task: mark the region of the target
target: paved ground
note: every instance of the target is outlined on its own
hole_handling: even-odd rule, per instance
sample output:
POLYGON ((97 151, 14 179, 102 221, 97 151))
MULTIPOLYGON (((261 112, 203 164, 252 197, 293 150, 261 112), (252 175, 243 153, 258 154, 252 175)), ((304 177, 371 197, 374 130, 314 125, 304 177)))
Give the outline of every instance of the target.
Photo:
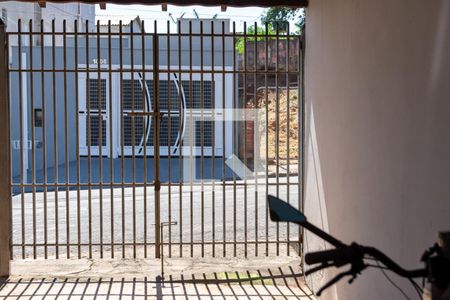
MULTIPOLYGON (((19 195, 13 197, 13 243, 17 245, 24 243, 29 246, 14 246, 14 258, 20 258, 23 254, 27 257, 43 257, 45 250, 50 257, 56 255, 56 249, 61 257, 66 257, 68 239, 70 257, 78 255, 78 249, 83 258, 89 255, 110 257, 113 248, 116 257, 122 257, 125 250, 125 257, 152 257, 154 252, 155 224, 153 187, 121 189, 103 189, 101 197, 99 189, 81 191, 78 198, 78 191, 60 192, 48 192, 45 199, 44 193, 37 193, 34 200, 31 193, 26 193, 23 198, 19 195), (56 241, 60 246, 55 246, 56 241)), ((258 248, 258 256, 267 251, 269 255, 280 254, 295 255, 299 244, 294 242, 288 250, 285 244, 273 244, 276 240, 285 241, 289 238, 293 242, 299 240, 299 229, 295 226, 279 225, 269 220, 267 213, 266 188, 261 178, 257 184, 250 180, 246 188, 241 181, 237 186, 226 186, 224 195, 222 186, 216 183, 214 191, 210 183, 206 187, 184 185, 180 193, 179 187, 172 187, 169 197, 168 187, 163 187, 161 193, 161 221, 173 220, 178 224, 164 230, 164 241, 172 243, 170 250, 173 255, 194 256, 223 256, 223 241, 226 241, 225 251, 226 256, 235 256, 255 255, 258 248), (255 240, 260 242, 256 248, 255 240), (180 240, 183 245, 180 250, 180 240)), ((285 185, 275 186, 276 178, 269 178, 268 194, 278 194, 285 199, 289 198, 294 205, 298 205, 298 192, 297 177, 291 177, 289 191, 285 185)), ((280 178, 280 182, 286 182, 286 178, 280 178)))
MULTIPOLYGON (((172 187, 170 195, 167 187, 163 187, 161 195, 161 221, 173 220, 177 222, 169 236, 168 227, 164 234, 165 242, 171 237, 171 250, 172 258, 168 258, 169 245, 165 247, 165 281, 161 277, 161 260, 154 258, 154 200, 153 188, 144 188, 107 189, 91 191, 69 191, 43 193, 16 195, 13 199, 13 238, 15 259, 12 263, 13 276, 0 287, 0 299, 315 299, 305 285, 299 268, 298 243, 292 243, 290 247, 273 243, 276 239, 298 241, 298 227, 281 225, 278 231, 276 224, 268 220, 266 213, 266 186, 259 178, 259 182, 249 181, 247 187, 238 182, 236 186, 226 186, 224 194, 221 186, 194 186, 172 187), (72 244, 67 252, 66 240, 72 244), (257 239, 264 242, 257 245, 253 242, 257 239), (46 249, 49 259, 43 259, 46 249), (60 259, 54 259, 57 249, 60 259), (72 259, 64 259, 68 252, 72 259), (76 259, 79 248, 81 259, 76 259), (90 249, 93 259, 88 259, 90 249), (29 246, 21 247, 22 242, 29 246), (35 253, 37 259, 31 259, 35 253), (78 241, 83 245, 78 248, 78 241), (21 259, 23 254, 28 259, 21 259), (146 240, 147 246, 141 244, 146 240)), ((289 190, 284 184, 276 186, 276 178, 270 178, 267 191, 289 200, 294 204, 298 203, 297 177, 291 177, 289 190)), ((281 178, 280 182, 285 183, 287 178, 281 178)))
MULTIPOLYGON (((99 183, 101 174, 103 182, 111 182, 111 161, 112 163, 112 182, 118 183, 122 183, 122 170, 123 172, 123 181, 129 183, 134 182, 143 182, 146 173, 147 177, 147 182, 152 182, 154 175, 154 161, 153 157, 148 157, 145 161, 146 165, 146 172, 144 172, 144 158, 135 156, 134 163, 132 157, 118 158, 112 159, 103 157, 101 161, 98 157, 92 157, 90 162, 91 176, 91 183, 99 183), (103 164, 100 172, 100 160, 103 164)), ((211 157, 205 157, 202 162, 201 157, 196 157, 191 161, 187 158, 181 159, 181 170, 180 167, 180 161, 178 157, 172 157, 170 161, 170 165, 167 157, 160 158, 160 180, 163 182, 179 182, 183 175, 183 167, 190 166, 191 163, 195 165, 195 177, 207 180, 214 178, 221 181, 223 176, 222 167, 225 166, 225 180, 233 179, 233 172, 223 161, 222 157, 217 157, 213 160, 211 157)), ((47 182, 51 183, 55 182, 55 171, 58 171, 58 183, 65 183, 66 168, 66 164, 60 164, 57 170, 53 167, 47 168, 47 182)), ((81 157, 79 162, 80 174, 80 183, 89 183, 88 161, 88 157, 81 157)), ((77 183, 77 161, 70 161, 67 167, 69 175, 69 183, 77 183)), ((36 182, 41 185, 44 181, 44 174, 42 168, 36 170, 36 182)), ((32 183, 31 169, 24 177, 24 182, 28 183, 32 183)), ((20 176, 16 176, 12 179, 14 183, 20 183, 20 176)), ((19 193, 21 189, 15 188, 13 193, 19 193)), ((39 186, 38 191, 43 190, 39 186)), ((47 189, 52 190, 51 186, 47 189)), ((20 162, 12 162, 17 164, 20 162)))
MULTIPOLYGON (((134 278, 130 280, 106 278, 100 280, 94 279, 86 279, 80 280, 69 279, 41 278, 43 279, 19 280, 9 280, 0 291, 1 299, 314 299, 309 292, 300 287, 293 287, 263 283, 259 280, 250 281, 244 280, 231 281, 227 280, 203 279, 178 279, 169 280, 163 283, 159 279, 139 278, 134 278)), ((264 280, 273 280, 269 278, 264 280)))
MULTIPOLYGON (((134 158, 134 168, 132 157, 125 157, 122 163, 122 158, 110 159, 105 157, 101 160, 97 157, 91 157, 91 183, 96 184, 100 181, 100 174, 102 174, 102 180, 107 183, 111 182, 119 184, 123 181, 126 183, 137 182, 143 182, 146 173, 147 177, 147 182, 152 182, 154 175, 154 160, 151 156, 145 160, 147 167, 144 173, 144 159, 141 157, 134 158), (102 168, 100 173, 100 160, 102 163, 102 168), (111 174, 111 161, 112 163, 112 177, 111 174), (123 171, 123 180, 122 179, 122 169, 123 171), (133 167, 134 169, 134 178, 133 175, 133 167)), ((222 180, 224 175, 222 171, 224 165, 225 175, 225 180, 240 179, 239 175, 234 173, 224 162, 223 157, 215 157, 214 160, 210 157, 205 157, 202 162, 201 157, 195 157, 191 162, 188 157, 181 161, 181 167, 179 157, 171 157, 169 169, 169 161, 167 157, 160 158, 160 178, 161 182, 168 182, 177 183, 184 177, 183 173, 184 167, 190 167, 192 162, 195 167, 194 175, 196 179, 212 180, 210 179, 222 180)), ((55 171, 58 171, 58 182, 64 184, 66 181, 66 164, 60 164, 57 170, 53 167, 47 168, 47 182, 51 183, 55 183, 55 171)), ((80 177, 79 182, 85 184, 89 182, 88 161, 88 157, 81 157, 79 164, 79 173, 80 177)), ((77 183, 77 161, 70 161, 67 167, 69 183, 77 183)), ((42 168, 37 167, 35 178, 35 182, 39 185, 35 188, 38 192, 43 190, 41 186, 44 181, 44 173, 42 168)), ((272 178, 277 173, 276 165, 268 165, 268 173, 272 178)), ((32 183, 31 169, 23 177, 24 183, 32 183)), ((286 165, 279 165, 278 172, 282 177, 287 173, 286 165)), ((297 174, 298 169, 297 164, 291 162, 290 169, 290 174, 297 174)), ((20 183, 21 179, 19 175, 13 177, 13 183, 20 183)), ((20 193, 20 187, 13 188, 14 195, 20 193)), ((25 187, 25 191, 30 192, 33 190, 29 187, 25 187)), ((265 172, 265 170, 262 166, 260 171, 265 172)), ((46 189, 53 190, 51 185, 46 189)), ((19 164, 19 160, 12 163, 19 164)))
POLYGON ((90 260, 86 259, 78 260, 31 260, 14 262, 12 266, 13 276, 0 287, 0 298, 5 299, 316 299, 310 292, 304 283, 298 264, 298 258, 272 257, 268 258, 242 259, 235 258, 219 259, 170 259, 165 261, 165 280, 162 281, 160 260, 90 260))

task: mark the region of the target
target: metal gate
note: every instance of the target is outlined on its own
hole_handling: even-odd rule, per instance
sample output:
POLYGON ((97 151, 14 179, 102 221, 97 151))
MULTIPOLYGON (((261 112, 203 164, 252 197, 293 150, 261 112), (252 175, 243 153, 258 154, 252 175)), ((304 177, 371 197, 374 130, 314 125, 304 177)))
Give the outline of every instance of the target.
POLYGON ((172 33, 170 23, 165 24, 166 31, 158 32, 159 26, 156 22, 149 27, 137 18, 129 24, 50 23, 18 22, 18 32, 7 32, 11 151, 12 227, 11 259, 37 258, 160 257, 161 247, 170 256, 245 256, 298 254, 301 244, 301 231, 297 228, 270 222, 265 197, 272 192, 297 207, 302 208, 302 142, 303 132, 302 45, 301 36, 271 25, 260 28, 255 24, 237 32, 235 24, 225 20, 180 20, 172 33))

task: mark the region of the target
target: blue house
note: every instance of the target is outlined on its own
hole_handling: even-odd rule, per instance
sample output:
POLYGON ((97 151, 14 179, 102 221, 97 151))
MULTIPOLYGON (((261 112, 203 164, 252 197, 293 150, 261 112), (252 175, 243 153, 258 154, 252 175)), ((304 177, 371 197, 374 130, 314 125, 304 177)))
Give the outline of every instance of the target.
MULTIPOLYGON (((55 38, 63 39, 63 45, 48 43, 48 37, 43 44, 31 47, 23 41, 30 38, 29 34, 22 35, 20 44, 10 47, 10 72, 12 169, 15 183, 32 183, 55 182, 62 183, 129 182, 141 182, 146 175, 148 180, 152 180, 154 172, 154 125, 155 91, 158 91, 159 110, 162 114, 160 126, 161 181, 179 181, 182 175, 183 159, 190 159, 197 173, 201 171, 205 178, 223 178, 224 157, 229 157, 234 152, 233 122, 220 121, 224 109, 232 109, 238 104, 234 69, 235 55, 233 38, 229 36, 229 20, 181 20, 180 31, 175 33, 159 33, 155 44, 154 35, 141 31, 142 23, 137 19, 127 26, 122 26, 122 36, 117 26, 103 26, 93 33, 69 33, 65 35, 59 30, 55 38), (142 169, 145 159, 146 170, 142 169), (158 60, 155 68, 154 58, 158 60)), ((231 170, 227 169, 226 176, 231 176, 231 170)))

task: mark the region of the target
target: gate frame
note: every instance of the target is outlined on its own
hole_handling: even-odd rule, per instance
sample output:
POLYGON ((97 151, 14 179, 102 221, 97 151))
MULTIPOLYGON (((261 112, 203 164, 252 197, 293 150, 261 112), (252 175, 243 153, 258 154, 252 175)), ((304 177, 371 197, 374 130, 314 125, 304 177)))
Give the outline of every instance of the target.
MULTIPOLYGON (((159 51, 153 51, 153 57, 154 65, 153 70, 152 70, 154 74, 153 79, 154 83, 153 85, 155 104, 153 111, 148 113, 149 114, 153 115, 154 123, 155 124, 154 137, 155 145, 154 145, 156 152, 155 150, 154 157, 155 162, 154 169, 154 178, 153 182, 146 183, 148 182, 144 181, 144 185, 143 185, 145 190, 152 185, 153 185, 154 191, 155 191, 154 198, 155 206, 154 204, 155 212, 155 223, 151 225, 155 225, 155 258, 159 258, 160 256, 160 249, 162 245, 160 231, 159 229, 161 225, 160 224, 160 216, 161 212, 160 199, 160 193, 161 185, 165 184, 161 184, 159 176, 160 174, 160 164, 159 166, 160 160, 160 146, 159 142, 160 142, 159 132, 161 117, 161 113, 159 105, 159 86, 157 83, 160 74, 159 73, 160 68, 159 61, 159 51)), ((245 237, 245 249, 247 249, 247 244, 250 243, 255 243, 256 241, 256 245, 261 244, 266 244, 266 249, 267 249, 269 243, 276 243, 277 245, 277 256, 279 252, 279 244, 281 243, 285 243, 288 245, 294 241, 289 240, 280 242, 279 238, 278 227, 277 230, 277 240, 275 241, 269 241, 267 237, 265 241, 260 241, 256 240, 255 242, 247 240, 247 234, 245 237)), ((304 155, 304 151, 303 150, 302 152, 300 148, 304 145, 304 136, 303 132, 304 126, 304 109, 301 109, 298 114, 299 118, 300 120, 301 118, 301 126, 299 126, 299 138, 301 138, 301 145, 299 145, 299 157, 304 155)), ((299 162, 298 168, 299 168, 298 172, 300 173, 298 184, 301 195, 304 195, 303 182, 301 182, 300 178, 303 178, 303 170, 304 164, 302 159, 301 164, 301 166, 299 162)), ((18 69, 15 69, 9 66, 9 61, 6 61, 5 65, 0 69, 2 70, 6 67, 6 73, 8 73, 12 71, 16 71, 20 72, 25 71, 30 71, 25 68, 25 70, 20 63, 18 69)), ((153 36, 153 49, 155 49, 159 50, 159 36, 156 31, 156 20, 155 23, 155 29, 154 33, 150 34, 145 34, 148 36, 153 36)), ((225 237, 225 233, 223 236, 223 241, 217 240, 214 237, 214 229, 215 227, 213 225, 213 239, 212 243, 213 247, 213 257, 215 256, 214 253, 214 246, 217 244, 215 243, 219 244, 223 243, 225 249, 225 245, 229 243, 229 244, 233 244, 233 242, 231 241, 226 241, 225 237)), ((12 248, 14 246, 21 246, 22 248, 22 252, 24 253, 24 248, 28 246, 23 240, 21 244, 16 244, 12 243, 11 236, 11 230, 10 230, 8 243, 9 247, 9 251, 13 253, 12 248)), ((299 62, 300 66, 303 66, 304 53, 304 49, 302 41, 303 41, 304 37, 304 35, 303 35, 298 37, 302 40, 301 41, 299 46, 300 48, 298 49, 302 52, 301 59, 299 62)), ((300 67, 300 73, 298 78, 299 82, 298 87, 299 91, 301 89, 301 83, 303 85, 303 69, 304 68, 300 67)), ((11 104, 10 101, 8 92, 7 95, 6 99, 7 99, 5 107, 6 107, 5 111, 7 115, 11 113, 9 110, 9 105, 11 104)), ((225 72, 225 70, 217 70, 213 68, 213 76, 221 74, 223 75, 222 80, 224 80, 225 72)), ((299 93, 298 97, 301 104, 300 104, 302 108, 304 107, 304 103, 303 99, 304 89, 302 89, 299 93)), ((193 234, 192 233, 192 220, 191 222, 191 239, 190 243, 191 249, 191 257, 192 255, 193 247, 194 243, 192 239, 193 234)), ((11 181, 9 182, 8 183, 8 188, 6 188, 6 190, 11 191, 11 187, 16 187, 14 186, 18 185, 11 181)), ((246 66, 245 65, 243 73, 246 74, 248 73, 253 74, 251 73, 257 74, 258 72, 256 70, 252 71, 248 71, 246 66)), ((182 256, 181 251, 183 244, 188 246, 187 242, 185 243, 184 243, 180 235, 180 256, 182 256)), ((238 72, 239 74, 243 71, 237 70, 235 69, 236 65, 235 63, 234 65, 233 72, 232 72, 235 76, 238 72)), ((11 158, 9 155, 9 160, 7 164, 9 168, 9 175, 11 175, 11 167, 10 162, 11 158)), ((6 40, 8 39, 9 33, 5 33, 3 27, 3 35, 4 35, 3 39, 6 40)), ((8 135, 12 133, 8 132, 10 131, 9 123, 8 122, 8 126, 5 127, 5 131, 8 135)), ((301 233, 302 231, 300 228, 299 233, 299 239, 298 243, 302 244, 301 243, 302 237, 303 237, 301 233)), ((274 71, 275 76, 278 76, 278 54, 277 55, 277 62, 276 71, 274 71)), ((12 32, 13 35, 18 34, 19 38, 22 33, 19 26, 19 31, 17 32, 12 32)), ((302 209, 303 207, 303 201, 304 197, 302 197, 299 201, 299 205, 302 209)), ((55 244, 56 250, 57 248, 62 246, 65 244, 60 244, 57 239, 56 243, 55 244)), ((267 40, 269 36, 266 29, 266 32, 264 36, 266 39, 266 50, 267 48, 267 40)), ((62 70, 57 70, 55 69, 55 65, 53 62, 53 69, 49 71, 54 73, 57 71, 61 71, 62 70)), ((267 74, 269 73, 267 70, 267 65, 264 74, 266 77, 266 89, 267 87, 267 74)), ((251 36, 245 32, 247 31, 244 28, 244 33, 245 34, 241 35, 247 38, 251 36)), ((1 53, 7 56, 5 57, 9 58, 8 55, 8 48, 5 49, 7 50, 1 53)), ((278 32, 277 31, 277 35, 270 35, 271 38, 276 37, 278 42, 279 36, 278 32)), ((245 233, 248 233, 247 226, 247 219, 245 219, 245 233)), ((245 196, 245 214, 247 211, 247 199, 245 196)), ((236 250, 236 244, 239 243, 243 243, 239 241, 237 243, 236 238, 236 232, 234 242, 235 248, 236 250)), ((233 35, 232 35, 234 39, 238 36, 242 36, 240 35, 236 35, 236 34, 233 28, 233 35)), ((111 78, 111 63, 110 61, 109 68, 109 75, 111 78)), ((7 211, 11 212, 11 208, 12 204, 10 200, 9 207, 7 211)), ((7 153, 11 153, 11 147, 6 147, 7 149, 7 153)), ((102 247, 107 244, 101 240, 100 245, 102 247)), ((79 72, 78 66, 77 64, 75 67, 75 72, 79 72)), ((192 66, 190 66, 190 76, 192 79, 192 66)), ((192 218, 192 195, 191 197, 191 220, 192 218)), ((225 220, 225 205, 223 205, 224 218, 223 219, 225 220)), ((222 35, 221 35, 223 40, 225 39, 225 35, 222 30, 222 35)), ((98 66, 99 70, 95 70, 100 74, 100 65, 98 62, 98 66)), ((225 195, 225 187, 224 178, 223 180, 222 178, 224 185, 223 192, 225 195)), ((9 77, 5 79, 3 79, 7 84, 9 80, 9 77)), ((202 245, 206 244, 210 244, 211 243, 202 241, 202 245)), ((134 68, 133 64, 132 66, 132 70, 139 70, 139 68, 134 68)), ((290 73, 288 68, 286 72, 286 77, 290 73)), ((47 69, 42 68, 41 72, 48 71, 47 69)), ((23 188, 24 184, 22 181, 19 185, 23 188)), ((59 182, 55 182, 55 188, 57 188, 59 182)), ((277 169, 277 184, 278 182, 279 175, 277 169)), ((214 209, 212 210, 213 218, 214 220, 214 216, 215 212, 214 209)), ((224 51, 222 51, 222 58, 224 61, 224 51)), ((67 243, 68 250, 72 244, 67 243)), ((190 39, 192 38, 192 34, 190 31, 189 35, 190 39)), ((134 248, 136 248, 136 243, 135 241, 133 242, 134 248)), ((233 77, 234 85, 237 78, 233 77)), ((0 209, 8 206, 1 206, 1 202, 0 203, 0 209)), ((244 91, 245 97, 247 97, 247 91, 244 91)), ((7 143, 5 144, 9 145, 9 139, 6 139, 7 143)), ((53 36, 55 33, 54 27, 52 31, 53 36)), ((67 71, 68 70, 64 69, 63 69, 64 75, 67 71)), ((103 183, 104 182, 100 182, 100 186, 105 186, 107 185, 102 185, 103 183)), ((89 247, 92 247, 92 244, 90 240, 89 245, 89 247)), ((97 29, 97 36, 99 36, 99 29, 97 29)), ((56 35, 61 35, 61 32, 57 32, 56 35)), ((122 243, 122 247, 124 247, 125 243, 123 241, 122 243)), ((132 31, 130 34, 132 39, 133 35, 132 31)), ((202 66, 201 71, 204 72, 203 65, 202 66)), ((257 38, 257 36, 255 32, 255 41, 257 38)), ((178 34, 179 40, 181 35, 182 34, 178 34)), ((280 71, 283 72, 279 76, 283 76, 284 72, 280 71)), ((0 113, 0 118, 2 115, 3 111, 1 112, 0 113)), ((213 194, 214 192, 214 181, 213 184, 213 194)), ((8 198, 11 199, 11 195, 8 195, 8 198)), ((10 221, 9 228, 10 226, 11 228, 12 224, 10 221)), ((236 183, 234 181, 234 187, 236 187, 236 183)), ((255 208, 255 213, 257 213, 257 208, 255 208)), ((30 34, 34 34, 33 33, 30 29, 30 34)), ((99 53, 99 47, 98 45, 97 50, 99 53)), ((224 222, 223 228, 225 228, 225 221, 224 222)), ((63 34, 66 34, 65 29, 64 30, 63 34)), ((246 64, 247 59, 244 60, 245 64, 246 64)), ((181 69, 180 67, 179 73, 181 74, 181 69)), ((20 143, 23 143, 23 140, 21 139, 20 143)), ((169 241, 169 249, 170 247, 171 243, 169 241)), ((36 247, 36 243, 34 243, 33 246, 36 247)), ((43 31, 39 34, 43 35, 43 31)), ((223 159, 223 161, 222 160, 224 166, 225 163, 223 159)), ((11 176, 7 179, 11 180, 11 176)), ((22 237, 26 236, 22 233, 22 237)), ((47 247, 47 243, 45 243, 45 247, 47 247)), ((266 231, 266 237, 268 236, 267 234, 267 230, 266 231)), ((266 250, 266 255, 267 255, 268 250, 266 250)), ((86 33, 86 35, 91 35, 88 33, 86 33)), ((20 41, 19 43, 19 50, 20 48, 20 41)), ((0 180, 0 185, 2 182, 2 180, 0 180)), ((169 198, 170 196, 170 189, 169 191, 169 198)), ((213 202, 214 200, 214 193, 213 195, 213 202)), ((145 240, 145 245, 147 245, 147 243, 145 240)), ((53 60, 54 58, 55 57, 53 53, 53 60)), ((2 137, 0 133, 0 137, 3 138, 3 135, 2 137)), ((224 23, 222 23, 222 26, 224 26, 224 23)), ((142 35, 144 35, 144 32, 142 32, 142 35)), ((91 34, 95 36, 95 33, 91 34)), ((211 35, 215 37, 215 34, 211 35)), ((278 51, 278 45, 277 47, 277 53, 278 51)), ((256 52, 256 46, 255 48, 255 54, 256 52)), ((213 49, 211 53, 214 53, 213 49)), ((277 94, 278 92, 278 86, 277 88, 277 94)), ((3 89, 4 91, 6 90, 7 92, 7 89, 3 89)), ((55 91, 53 91, 53 94, 55 94, 55 91)), ((0 103, 0 107, 2 104, 4 103, 0 103)), ((20 148, 23 148, 23 144, 21 145, 22 147, 20 148)), ((1 153, 0 155, 2 155, 5 153, 1 153)), ((0 163, 4 162, 0 160, 0 163)), ((267 180, 267 174, 266 176, 266 182, 267 180)), ((245 187, 245 191, 247 192, 247 190, 245 187)), ((9 218, 11 218, 11 215, 9 215, 9 218)), ((203 237, 203 231, 202 233, 202 239, 203 237)), ((296 239, 294 243, 297 243, 296 239)), ((78 244, 78 247, 80 247, 80 244, 78 244)), ((224 175, 223 174, 223 178, 226 176, 224 175)), ((268 228, 267 224, 266 227, 268 230, 268 228)), ((2 84, 5 82, 2 82, 0 84, 2 84)), ((267 183, 266 183, 266 189, 267 187, 267 183)), ((66 187, 66 192, 67 190, 67 185, 66 187)), ((256 200, 256 195, 255 197, 255 202, 256 200)), ((268 222, 266 219, 266 224, 268 222)), ((0 227, 1 225, 1 220, 0 222, 0 227)), ((255 225, 255 229, 256 227, 258 225, 255 225)), ((288 254, 289 252, 289 247, 288 249, 288 254)), ((23 253, 23 255, 24 259, 25 257, 23 253)), ((233 197, 236 199, 236 196, 233 197)), ((76 36, 77 32, 75 32, 76 36)), ((186 35, 188 34, 184 34, 182 35, 186 35)), ((99 43, 98 41, 97 39, 97 43, 99 43)), ((54 54, 54 50, 53 48, 53 52, 54 54)), ((246 80, 245 78, 244 76, 244 80, 246 80)), ((2 79, 0 79, 0 81, 2 81, 2 79)), ((53 79, 54 83, 55 79, 53 79)), ((56 142, 56 138, 55 136, 55 140, 56 142)), ((279 151, 277 148, 277 152, 279 151)), ((170 188, 170 184, 169 182, 169 186, 170 188)), ((181 202, 181 198, 180 196, 180 200, 181 202)), ((111 244, 112 246, 113 248, 113 244, 111 244)), ((119 33, 122 34, 122 32, 119 33)), ((111 35, 111 33, 108 34, 111 35)), ((245 50, 244 53, 246 53, 245 50)), ((279 120, 276 121, 279 122, 279 120)), ((279 129, 276 130, 279 131, 279 129)), ((133 255, 136 256, 136 254, 133 255)), ((46 33, 49 34, 51 33, 46 33)), ((289 38, 288 41, 289 43, 289 38)), ((266 52, 267 54, 267 49, 266 52)), ((164 71, 166 70, 161 70, 164 71)), ((145 76, 145 71, 144 74, 145 76)), ((111 84, 111 79, 110 82, 111 84)), ((1 106, 0 109, 2 108, 1 106)), ((0 166, 1 168, 1 163, 0 166)), ((112 187, 112 182, 111 185, 112 187)), ((246 184, 245 182, 244 185, 246 184)), ((278 189, 277 192, 278 194, 278 189)), ((22 224, 24 223, 23 221, 22 224)), ((257 247, 256 250, 257 252, 257 247)), ((247 251, 246 254, 247 256, 247 251)), ((1 201, 1 197, 0 200, 1 201)), ((1 247, 0 248, 1 251, 1 247)), ((224 251, 225 254, 225 250, 224 251)))
POLYGON ((11 241, 11 230, 12 226, 11 217, 11 207, 12 203, 11 188, 11 174, 10 151, 10 141, 9 122, 10 114, 9 103, 8 74, 7 70, 8 62, 8 44, 6 32, 6 26, 0 18, 0 168, 3 172, 3 176, 0 177, 0 277, 7 277, 10 275, 11 241))
POLYGON ((157 22, 155 19, 154 23, 153 44, 153 89, 154 105, 153 109, 154 119, 154 200, 155 236, 155 257, 160 259, 161 249, 161 233, 160 202, 160 193, 161 189, 160 174, 160 125, 161 117, 159 103, 159 84, 158 86, 159 78, 159 37, 157 33, 157 22))

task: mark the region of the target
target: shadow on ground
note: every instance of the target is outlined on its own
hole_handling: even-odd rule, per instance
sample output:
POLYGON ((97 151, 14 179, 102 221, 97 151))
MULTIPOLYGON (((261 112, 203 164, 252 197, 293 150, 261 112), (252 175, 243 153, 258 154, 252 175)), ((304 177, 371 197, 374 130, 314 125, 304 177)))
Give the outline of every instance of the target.
POLYGON ((132 299, 316 299, 307 288, 304 283, 302 274, 294 271, 292 267, 286 268, 268 269, 253 271, 216 273, 195 275, 167 276, 164 281, 159 275, 153 278, 145 277, 117 278, 93 278, 89 277, 79 278, 11 278, 2 282, 0 289, 0 298, 5 299, 132 299))

